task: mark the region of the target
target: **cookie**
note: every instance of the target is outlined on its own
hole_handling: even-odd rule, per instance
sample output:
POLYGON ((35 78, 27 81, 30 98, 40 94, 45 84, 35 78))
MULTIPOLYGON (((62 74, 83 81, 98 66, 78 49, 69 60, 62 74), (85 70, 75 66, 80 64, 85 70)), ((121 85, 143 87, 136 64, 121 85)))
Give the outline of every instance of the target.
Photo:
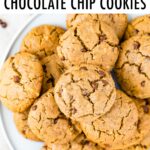
POLYGON ((39 95, 41 90, 43 75, 43 71, 42 66, 40 62, 37 57, 29 53, 23 52, 19 53, 18 53, 12 57, 8 58, 8 59, 4 64, 0 72, 0 97, 1 101, 6 107, 15 112, 22 112, 26 110, 29 106, 31 106, 34 101, 39 95))
POLYGON ((88 141, 84 134, 79 135, 74 141, 73 141, 66 144, 61 145, 59 144, 51 144, 48 146, 45 145, 41 150, 103 150, 103 148, 102 148, 95 143, 88 141))
POLYGON ((31 30, 24 38, 21 45, 21 51, 29 52, 38 56, 40 59, 46 56, 56 52, 56 48, 59 42, 60 35, 61 36, 64 32, 65 31, 61 28, 56 26, 48 25, 43 25, 36 27, 31 30))
POLYGON ((124 33, 128 23, 128 16, 125 14, 71 14, 67 15, 67 21, 66 19, 67 27, 69 28, 73 26, 76 26, 77 24, 86 20, 98 20, 106 22, 106 23, 114 29, 119 39, 121 39, 124 33))
POLYGON ((60 76, 64 71, 63 65, 61 61, 57 55, 58 54, 52 54, 52 55, 45 57, 41 60, 42 66, 43 66, 44 76, 42 88, 43 93, 47 91, 49 89, 54 87, 60 76))
POLYGON ((40 139, 35 136, 37 135, 34 135, 32 131, 30 129, 27 123, 28 118, 29 110, 27 110, 21 113, 14 113, 14 122, 16 126, 16 127, 18 130, 25 138, 36 141, 40 141, 40 139))
POLYGON ((128 39, 133 36, 139 35, 150 34, 150 15, 144 15, 146 16, 141 16, 136 18, 129 23, 125 34, 125 39, 128 39))
POLYGON ((119 56, 118 61, 116 65, 116 69, 115 70, 118 81, 122 89, 128 94, 137 98, 143 99, 150 98, 150 91, 149 93, 150 85, 150 70, 149 72, 150 62, 149 60, 150 56, 150 44, 149 46, 150 40, 150 36, 146 35, 142 35, 144 36, 135 36, 131 38, 126 41, 121 45, 122 49, 119 56))
POLYGON ((140 144, 134 146, 124 149, 125 150, 148 150, 149 148, 144 146, 140 144))
POLYGON ((28 124, 33 133, 38 136, 38 138, 42 139, 44 142, 49 143, 54 143, 63 144, 68 142, 74 140, 79 133, 80 133, 79 128, 68 119, 60 112, 56 104, 53 96, 53 92, 50 90, 49 90, 39 98, 34 104, 31 108, 29 113, 28 120, 28 124))
POLYGON ((134 137, 134 136, 136 132, 138 120, 138 113, 137 108, 135 104, 131 98, 130 98, 122 92, 118 90, 117 93, 117 97, 115 103, 112 108, 108 113, 101 117, 89 123, 80 122, 83 133, 84 132, 88 139, 99 144, 101 147, 112 150, 113 149, 122 149, 128 147, 130 137, 134 137))
POLYGON ((79 65, 83 63, 98 65, 103 69, 107 71, 110 71, 113 67, 118 57, 118 45, 119 41, 113 29, 109 26, 106 23, 94 20, 88 20, 90 21, 85 21, 81 23, 74 27, 70 28, 62 35, 60 39, 59 46, 57 47, 57 51, 59 56, 64 64, 67 68, 74 65, 79 65))
POLYGON ((94 119, 98 118, 98 117, 103 115, 108 112, 114 103, 116 98, 116 91, 113 80, 109 74, 101 69, 97 66, 88 65, 84 64, 86 65, 75 66, 66 71, 60 78, 57 83, 55 87, 55 91, 54 93, 56 102, 62 112, 69 118, 76 121, 82 121, 87 122, 94 119))
POLYGON ((142 147, 146 148, 150 147, 150 142, 149 137, 150 139, 149 135, 150 131, 149 121, 150 123, 150 101, 146 100, 135 100, 136 105, 138 109, 139 114, 139 118, 138 122, 135 136, 130 139, 129 139, 128 143, 130 143, 130 146, 136 147, 137 145, 139 148, 139 144, 142 147))

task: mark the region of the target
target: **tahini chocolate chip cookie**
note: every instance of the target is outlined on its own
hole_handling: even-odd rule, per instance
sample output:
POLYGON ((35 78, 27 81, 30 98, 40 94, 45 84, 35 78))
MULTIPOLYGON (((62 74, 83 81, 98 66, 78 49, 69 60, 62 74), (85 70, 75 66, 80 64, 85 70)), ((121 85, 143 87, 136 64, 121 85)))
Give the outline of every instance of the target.
POLYGON ((115 31, 119 39, 121 39, 124 33, 128 23, 128 16, 125 14, 71 14, 67 15, 67 21, 66 19, 67 27, 69 28, 73 26, 76 26, 77 24, 86 20, 98 20, 103 21, 113 28, 115 31))
POLYGON ((66 67, 69 67, 75 65, 79 65, 83 63, 98 65, 103 69, 107 71, 110 71, 113 67, 118 57, 118 53, 119 53, 118 49, 118 45, 119 41, 116 35, 114 30, 108 25, 106 23, 94 20, 88 20, 90 21, 85 21, 81 23, 74 27, 70 28, 61 36, 59 45, 57 49, 58 54, 61 59, 66 67))
POLYGON ((52 54, 52 55, 45 57, 42 59, 41 60, 42 65, 44 73, 43 85, 42 86, 42 91, 45 92, 50 88, 54 87, 60 76, 64 71, 63 65, 61 61, 57 55, 58 54, 52 54))
POLYGON ((135 104, 132 99, 131 99, 126 95, 122 92, 118 90, 117 93, 117 97, 115 103, 112 108, 108 113, 101 117, 87 124, 83 122, 80 122, 82 128, 88 139, 99 144, 101 146, 107 149, 111 149, 109 150, 116 149, 122 149, 128 147, 128 143, 129 145, 130 143, 128 140, 135 135, 137 127, 138 119, 138 113, 137 108, 135 104))
POLYGON ((144 36, 135 36, 131 38, 126 41, 121 45, 122 49, 119 56, 118 61, 116 65, 116 69, 115 70, 118 81, 121 86, 122 89, 131 96, 133 96, 142 99, 149 98, 150 96, 150 91, 149 93, 150 85, 150 70, 149 72, 150 64, 150 60, 149 62, 150 56, 150 36, 146 35, 142 35, 144 36))
POLYGON ((0 72, 0 99, 1 101, 6 107, 15 112, 22 112, 26 110, 34 101, 39 95, 41 90, 43 75, 43 71, 42 66, 37 57, 29 53, 23 52, 21 52, 11 57, 4 63, 3 67, 0 72))
POLYGON ((81 121, 88 122, 101 116, 108 112, 114 103, 116 98, 116 91, 113 80, 109 74, 101 69, 97 66, 87 65, 81 65, 79 66, 75 66, 66 71, 60 78, 57 83, 55 87, 55 99, 60 109, 67 117, 72 119, 76 121, 81 121))
POLYGON ((58 108, 54 100, 53 93, 51 90, 49 90, 37 100, 31 108, 29 114, 28 119, 28 123, 30 128, 35 135, 36 135, 45 142, 48 143, 55 143, 62 144, 67 143, 70 141, 74 140, 79 134, 81 132, 78 127, 74 124, 62 114, 61 113, 58 108))
POLYGON ((80 134, 75 140, 66 144, 60 145, 62 144, 50 144, 50 146, 45 146, 47 145, 43 146, 44 147, 40 150, 103 150, 103 148, 102 148, 95 143, 92 142, 87 140, 87 139, 84 134, 80 134))
POLYGON ((16 127, 18 130, 25 138, 36 141, 40 141, 40 139, 34 135, 30 128, 29 127, 27 123, 28 118, 29 110, 27 110, 21 113, 14 113, 14 122, 16 126, 16 127))
POLYGON ((29 52, 38 56, 40 59, 46 56, 56 52, 56 48, 58 45, 60 36, 64 33, 64 30, 62 28, 50 25, 42 25, 37 27, 36 27, 31 30, 25 37, 22 42, 21 48, 21 51, 29 52))
POLYGON ((139 146, 139 145, 145 148, 148 148, 150 146, 150 142, 149 137, 150 139, 150 128, 149 124, 150 120, 150 101, 148 100, 135 100, 136 105, 138 109, 139 114, 139 118, 138 122, 135 136, 134 136, 126 143, 129 143, 131 147, 133 145, 135 147, 139 146))
POLYGON ((125 39, 128 39, 133 36, 138 35, 150 34, 150 15, 146 15, 144 16, 138 17, 132 20, 128 25, 125 35, 125 39))

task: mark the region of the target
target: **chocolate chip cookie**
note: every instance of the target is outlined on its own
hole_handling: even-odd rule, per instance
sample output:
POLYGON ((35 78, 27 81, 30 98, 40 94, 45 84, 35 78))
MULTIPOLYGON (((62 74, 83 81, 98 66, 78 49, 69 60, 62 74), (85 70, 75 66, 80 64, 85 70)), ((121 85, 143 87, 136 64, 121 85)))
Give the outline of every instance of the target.
POLYGON ((40 141, 40 139, 35 136, 37 135, 34 135, 32 131, 30 129, 27 123, 28 118, 29 110, 27 110, 21 113, 14 113, 14 120, 16 127, 18 130, 25 138, 36 141, 40 141))
POLYGON ((130 137, 134 137, 134 136, 136 132, 138 120, 138 113, 137 108, 135 104, 132 99, 131 99, 126 95, 122 92, 118 90, 117 93, 117 97, 115 103, 112 108, 108 113, 101 117, 93 121, 92 121, 88 124, 81 122, 80 121, 81 127, 89 140, 90 140, 97 143, 104 148, 112 150, 113 149, 122 149, 128 147, 130 137))
POLYGON ((114 103, 116 98, 116 91, 113 80, 109 74, 101 69, 97 66, 87 65, 81 65, 79 66, 75 66, 66 71, 60 78, 55 87, 55 99, 60 109, 67 117, 72 119, 76 121, 82 121, 87 122, 97 118, 103 115, 109 111, 114 103))
POLYGON ((87 140, 87 139, 84 134, 79 135, 74 141, 73 141, 66 144, 60 145, 62 144, 51 144, 48 146, 45 145, 41 150, 103 150, 103 148, 102 148, 95 143, 92 142, 87 140))
POLYGON ((138 35, 150 34, 150 15, 144 15, 146 16, 141 16, 136 18, 129 23, 125 34, 125 39, 128 39, 133 36, 138 35))
POLYGON ((106 22, 106 23, 114 29, 119 39, 121 39, 124 33, 127 26, 128 20, 128 18, 126 14, 71 14, 67 15, 67 21, 66 19, 68 29, 69 27, 76 26, 77 24, 86 20, 98 20, 106 22))
POLYGON ((58 108, 56 104, 53 96, 53 92, 50 90, 49 90, 37 100, 31 108, 29 114, 28 119, 28 123, 30 128, 35 135, 36 135, 45 142, 48 143, 53 143, 62 144, 67 143, 70 141, 74 140, 79 134, 81 132, 78 127, 74 124, 61 113, 58 108))
POLYGON ((22 112, 26 110, 34 101, 39 95, 41 90, 43 75, 43 71, 42 66, 40 62, 37 57, 29 53, 23 52, 21 52, 9 58, 8 59, 4 64, 0 72, 0 99, 1 101, 6 107, 15 112, 22 112))
POLYGON ((117 64, 116 63, 116 68, 115 70, 118 81, 121 86, 122 89, 131 96, 133 96, 141 99, 150 98, 150 91, 149 93, 150 85, 150 70, 149 72, 150 63, 149 58, 150 60, 150 36, 146 35, 142 35, 144 36, 135 36, 131 38, 126 41, 121 45, 122 49, 121 49, 117 64))
POLYGON ((79 65, 83 63, 98 65, 103 69, 107 71, 109 71, 113 68, 116 61, 117 60, 119 51, 118 50, 118 45, 119 41, 116 35, 114 30, 108 25, 106 23, 94 20, 89 20, 78 24, 77 26, 70 28, 61 36, 59 45, 57 49, 58 54, 65 66, 69 68, 71 66, 75 65, 79 65))
POLYGON ((41 60, 42 66, 43 66, 44 76, 42 88, 42 91, 45 92, 50 88, 53 88, 58 80, 60 76, 64 71, 63 65, 61 61, 57 55, 58 54, 52 54, 52 55, 45 57, 41 60))
POLYGON ((138 109, 139 116, 136 132, 135 137, 134 135, 131 139, 130 138, 128 142, 130 145, 131 147, 133 144, 133 147, 139 147, 139 145, 145 148, 148 148, 150 145, 150 139, 149 141, 150 135, 149 136, 150 130, 150 125, 149 127, 150 118, 150 101, 148 100, 134 100, 138 109))
POLYGON ((22 42, 21 47, 21 51, 29 52, 36 55, 40 58, 42 58, 55 52, 56 52, 56 48, 59 42, 60 35, 61 36, 64 32, 65 31, 61 28, 56 26, 48 25, 43 25, 36 27, 31 30, 25 37, 22 42))

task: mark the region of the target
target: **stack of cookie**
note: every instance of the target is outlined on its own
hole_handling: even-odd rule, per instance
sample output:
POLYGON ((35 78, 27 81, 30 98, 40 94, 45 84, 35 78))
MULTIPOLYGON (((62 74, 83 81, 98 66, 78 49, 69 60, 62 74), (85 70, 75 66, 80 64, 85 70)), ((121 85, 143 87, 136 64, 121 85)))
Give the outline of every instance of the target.
POLYGON ((20 48, 20 52, 9 58, 4 64, 0 72, 0 98, 2 103, 9 109, 14 112, 14 121, 19 132, 25 137, 31 140, 38 141, 43 141, 45 144, 41 150, 135 150, 147 150, 150 146, 150 96, 149 92, 150 82, 150 74, 148 68, 150 65, 150 27, 150 16, 139 17, 128 24, 128 19, 126 14, 77 14, 67 16, 67 31, 55 26, 45 25, 40 26, 33 29, 24 37, 20 48), (111 75, 113 70, 120 87, 116 86, 114 81, 111 75), (126 41, 122 42, 124 38, 126 41))

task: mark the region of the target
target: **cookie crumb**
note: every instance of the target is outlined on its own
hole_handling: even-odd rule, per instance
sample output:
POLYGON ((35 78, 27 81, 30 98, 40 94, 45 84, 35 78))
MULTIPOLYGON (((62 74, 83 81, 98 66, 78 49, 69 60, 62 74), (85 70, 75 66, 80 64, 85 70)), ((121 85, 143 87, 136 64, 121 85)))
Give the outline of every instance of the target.
POLYGON ((18 76, 14 76, 13 79, 15 83, 19 83, 20 81, 20 77, 18 76))

